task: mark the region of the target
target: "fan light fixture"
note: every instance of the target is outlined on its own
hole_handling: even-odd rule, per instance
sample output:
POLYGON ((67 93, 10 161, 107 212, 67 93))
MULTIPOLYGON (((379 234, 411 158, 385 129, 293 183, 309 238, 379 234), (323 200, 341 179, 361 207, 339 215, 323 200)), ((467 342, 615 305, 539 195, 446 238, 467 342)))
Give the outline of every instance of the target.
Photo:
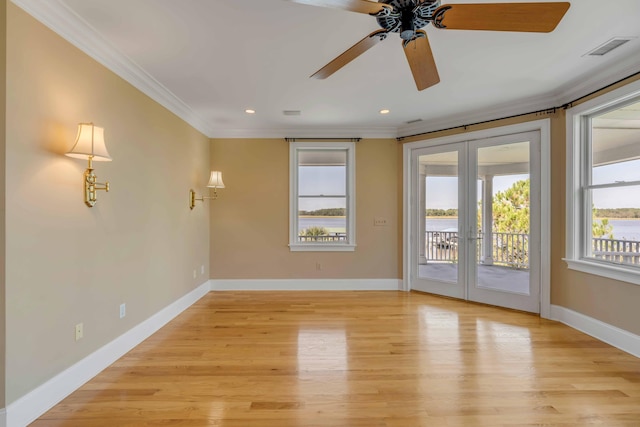
POLYGON ((191 210, 195 208, 195 201, 203 201, 206 199, 214 200, 217 199, 217 189, 226 188, 222 179, 222 171, 211 171, 210 179, 207 185, 208 188, 213 188, 213 197, 207 197, 203 196, 201 197, 197 197, 195 191, 192 189, 189 190, 189 206, 191 210))
POLYGON ((84 198, 85 204, 89 207, 93 207, 97 201, 97 190, 103 190, 107 192, 110 190, 109 182, 99 183, 93 169, 93 161, 113 161, 107 150, 104 139, 104 128, 96 126, 92 123, 80 123, 78 126, 78 133, 75 144, 71 150, 65 154, 69 157, 88 160, 88 167, 84 174, 84 198))

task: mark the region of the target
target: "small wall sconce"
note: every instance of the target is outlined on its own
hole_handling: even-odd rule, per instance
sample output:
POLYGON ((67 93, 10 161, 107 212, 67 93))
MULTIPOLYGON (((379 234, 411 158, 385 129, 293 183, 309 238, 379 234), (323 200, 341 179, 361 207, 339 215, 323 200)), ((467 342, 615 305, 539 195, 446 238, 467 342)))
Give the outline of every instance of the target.
POLYGON ((111 161, 112 159, 106 149, 104 138, 104 129, 91 123, 80 123, 78 126, 78 133, 77 138, 73 147, 66 155, 73 158, 88 159, 88 167, 84 174, 84 193, 85 204, 89 207, 93 207, 97 201, 97 190, 109 191, 109 182, 98 183, 92 164, 93 161, 111 161))
POLYGON ((189 205, 190 209, 194 209, 195 205, 195 201, 204 201, 205 199, 209 199, 213 200, 217 199, 217 188, 225 188, 222 178, 222 172, 218 171, 211 171, 210 179, 207 185, 208 188, 213 188, 214 192, 213 197, 207 197, 203 196, 199 198, 196 195, 195 191, 191 189, 189 191, 189 205))

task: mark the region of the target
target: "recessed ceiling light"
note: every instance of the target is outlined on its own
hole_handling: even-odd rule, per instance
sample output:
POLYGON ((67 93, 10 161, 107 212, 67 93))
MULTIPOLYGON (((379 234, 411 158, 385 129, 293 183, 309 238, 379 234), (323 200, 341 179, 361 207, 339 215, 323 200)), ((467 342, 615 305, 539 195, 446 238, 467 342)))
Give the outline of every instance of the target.
POLYGON ((385 115, 390 113, 390 110, 388 109, 383 109, 379 111, 380 114, 385 115))
POLYGON ((251 109, 246 109, 245 112, 247 114, 255 114, 256 112, 255 110, 251 109))

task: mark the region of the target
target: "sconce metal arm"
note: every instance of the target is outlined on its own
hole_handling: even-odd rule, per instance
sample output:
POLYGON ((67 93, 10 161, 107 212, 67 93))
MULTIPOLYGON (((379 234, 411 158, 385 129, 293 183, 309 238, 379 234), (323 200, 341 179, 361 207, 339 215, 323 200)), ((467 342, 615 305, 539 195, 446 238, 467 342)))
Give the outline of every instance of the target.
POLYGON ((101 183, 97 182, 97 178, 92 167, 92 157, 90 156, 88 160, 88 167, 84 173, 85 191, 85 203, 88 207, 92 207, 96 204, 97 200, 97 191, 101 190, 109 192, 110 186, 109 182, 101 183))
POLYGON ((195 206, 195 201, 200 201, 204 202, 205 199, 213 200, 217 199, 217 192, 215 188, 214 189, 214 193, 213 197, 204 196, 198 197, 196 197, 196 192, 192 189, 189 190, 189 206, 191 210, 193 210, 195 206))

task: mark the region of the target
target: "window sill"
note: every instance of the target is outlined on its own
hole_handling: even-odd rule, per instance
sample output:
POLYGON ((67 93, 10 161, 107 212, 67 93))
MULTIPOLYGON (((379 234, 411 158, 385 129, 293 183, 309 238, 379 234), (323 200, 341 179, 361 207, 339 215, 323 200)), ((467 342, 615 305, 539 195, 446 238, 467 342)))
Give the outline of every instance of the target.
POLYGON ((355 251, 356 244, 294 244, 290 244, 289 247, 291 252, 298 251, 321 252, 351 252, 355 251))
POLYGON ((569 269, 625 282, 640 285, 640 270, 634 268, 615 265, 608 265, 587 260, 563 259, 567 264, 569 269))

